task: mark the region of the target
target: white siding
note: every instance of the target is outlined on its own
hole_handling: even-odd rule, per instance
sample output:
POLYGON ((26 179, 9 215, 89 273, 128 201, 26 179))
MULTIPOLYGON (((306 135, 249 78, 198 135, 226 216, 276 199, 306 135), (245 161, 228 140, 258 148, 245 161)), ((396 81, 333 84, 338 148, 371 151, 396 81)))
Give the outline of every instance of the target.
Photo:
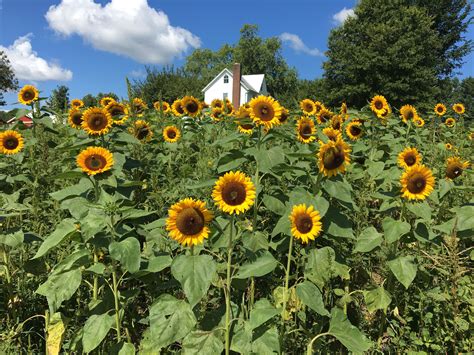
POLYGON ((223 100, 223 93, 227 93, 230 101, 232 102, 232 88, 233 78, 229 75, 229 83, 224 83, 224 78, 225 73, 219 77, 213 85, 209 87, 205 93, 204 101, 209 104, 216 98, 223 100))

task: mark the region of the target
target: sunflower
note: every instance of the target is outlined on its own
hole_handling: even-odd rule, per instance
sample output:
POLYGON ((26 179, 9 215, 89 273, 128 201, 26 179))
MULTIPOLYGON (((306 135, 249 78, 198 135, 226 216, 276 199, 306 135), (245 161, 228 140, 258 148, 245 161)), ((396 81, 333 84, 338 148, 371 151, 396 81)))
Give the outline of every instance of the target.
POLYGON ((24 143, 23 138, 21 134, 13 130, 7 130, 0 133, 0 153, 10 155, 15 154, 19 152, 23 149, 24 143))
POLYGON ((445 124, 447 127, 451 128, 455 126, 456 120, 454 118, 450 117, 446 119, 445 124))
POLYGON ((185 112, 180 99, 178 99, 174 101, 171 106, 172 113, 176 116, 183 116, 185 112))
POLYGON ((113 155, 110 151, 104 148, 100 147, 89 147, 82 151, 81 151, 76 160, 77 164, 83 171, 89 175, 95 175, 110 170, 114 163, 113 155))
POLYGON ((199 115, 201 108, 199 100, 198 100, 192 96, 186 96, 181 100, 182 102, 182 106, 186 114, 192 117, 199 115))
POLYGON ((161 105, 160 101, 157 101, 153 103, 153 107, 154 107, 156 111, 161 111, 161 105))
POLYGON ((405 169, 409 168, 413 166, 421 163, 422 159, 421 155, 420 154, 416 148, 413 148, 409 147, 404 149, 401 153, 399 153, 397 161, 399 166, 405 169))
POLYGON ((240 120, 236 123, 238 123, 238 130, 242 133, 247 134, 251 134, 253 131, 254 125, 250 119, 250 110, 244 106, 241 106, 237 112, 236 117, 240 120))
POLYGON ((343 102, 340 109, 340 114, 344 116, 347 115, 347 104, 344 102, 343 102))
POLYGON ((316 107, 314 102, 310 99, 304 99, 299 103, 301 110, 302 110, 304 115, 314 115, 316 111, 316 107))
POLYGON ((313 114, 318 115, 319 115, 319 114, 323 108, 324 110, 325 108, 325 107, 321 102, 317 101, 314 102, 315 109, 315 113, 313 114))
POLYGON ((400 182, 402 186, 401 193, 402 191, 402 197, 406 198, 410 200, 423 200, 433 191, 435 180, 431 171, 431 170, 423 165, 413 165, 413 166, 405 170, 401 177, 400 182))
POLYGON ((316 117, 317 121, 319 124, 323 124, 329 121, 330 121, 334 114, 329 110, 325 108, 322 108, 319 113, 316 117))
POLYGON ((446 173, 446 177, 449 179, 454 179, 462 174, 463 171, 469 167, 469 162, 465 161, 462 161, 461 158, 457 157, 449 157, 447 160, 446 173))
POLYGON ((264 125, 268 129, 272 128, 274 125, 278 125, 282 110, 278 102, 274 99, 268 96, 261 95, 254 98, 250 101, 250 116, 254 121, 258 125, 264 125))
POLYGON ((133 127, 130 128, 131 133, 139 140, 143 142, 146 141, 150 141, 153 135, 153 133, 149 125, 146 121, 142 120, 137 120, 136 122, 135 120, 133 127))
POLYGON ((387 101, 385 97, 381 95, 377 95, 372 98, 370 105, 371 110, 376 114, 382 114, 385 109, 388 109, 389 106, 387 101))
POLYGON ((134 97, 132 105, 133 103, 134 112, 137 117, 141 117, 143 116, 146 109, 148 108, 145 102, 140 98, 135 98, 134 97))
POLYGON ((356 140, 360 138, 362 136, 363 132, 362 127, 362 123, 357 121, 352 121, 347 125, 345 130, 348 137, 352 140, 356 140))
POLYGON ((326 143, 321 143, 320 149, 318 154, 319 166, 319 170, 326 176, 334 176, 338 173, 344 173, 347 165, 350 163, 350 159, 349 154, 351 150, 348 144, 346 144, 341 138, 336 142, 330 140, 326 143))
POLYGON ((210 107, 209 106, 205 101, 201 101, 200 103, 201 109, 205 109, 210 107))
POLYGON ((105 108, 110 115, 113 121, 113 124, 117 125, 121 125, 125 123, 128 118, 129 111, 126 105, 113 101, 108 104, 105 108))
POLYGON ((254 202, 256 195, 256 189, 250 178, 238 170, 237 172, 228 172, 217 180, 212 193, 212 197, 216 205, 224 212, 231 214, 237 214, 242 213, 250 209, 254 202))
POLYGON ((175 126, 166 126, 163 130, 163 136, 165 141, 170 143, 174 143, 178 141, 180 139, 181 135, 181 133, 179 129, 175 126))
POLYGON ((224 117, 223 109, 217 107, 212 110, 211 115, 210 115, 213 121, 217 122, 221 121, 224 117))
POLYGON ((107 133, 112 125, 112 118, 110 114, 106 109, 102 108, 93 107, 86 110, 83 114, 83 118, 82 127, 88 134, 93 135, 102 135, 107 133))
POLYGON ((252 134, 254 126, 255 125, 248 123, 242 123, 238 125, 238 128, 239 132, 246 134, 252 134))
POLYGON ((297 138, 300 142, 305 143, 309 143, 315 140, 317 138, 313 135, 316 133, 316 130, 314 122, 311 118, 307 117, 301 117, 298 121, 296 125, 297 138))
POLYGON ((284 124, 288 120, 289 116, 289 110, 285 108, 282 105, 281 117, 280 115, 279 122, 280 124, 284 124))
POLYGON ((38 90, 34 86, 30 85, 25 85, 20 91, 18 95, 18 101, 23 104, 26 105, 31 105, 34 101, 38 100, 39 94, 38 90))
POLYGON ((331 118, 330 122, 330 126, 334 129, 337 130, 341 130, 342 124, 344 121, 344 119, 342 115, 335 115, 331 118))
POLYGON ((377 117, 383 120, 384 120, 390 116, 392 112, 392 110, 390 106, 389 106, 386 108, 381 112, 377 113, 377 117))
POLYGON ((213 218, 212 212, 207 209, 205 202, 199 200, 195 200, 191 198, 186 198, 171 206, 168 212, 168 218, 166 221, 166 229, 169 233, 170 237, 184 246, 191 246, 203 243, 204 239, 208 237, 209 233, 209 229, 207 225, 213 218))
POLYGON ((435 105, 434 110, 434 111, 437 115, 442 116, 446 113, 446 106, 443 104, 439 103, 435 105))
POLYGON ((294 205, 291 213, 289 217, 291 224, 291 230, 292 234, 295 238, 300 239, 302 243, 307 244, 310 240, 314 240, 320 233, 322 229, 321 217, 318 211, 311 205, 306 208, 306 204, 294 205))
POLYGON ((465 109, 464 105, 460 103, 457 103, 453 105, 452 108, 457 114, 463 114, 465 113, 465 109))
POLYGON ((69 110, 68 117, 68 122, 70 126, 76 129, 81 129, 82 127, 83 117, 83 113, 78 109, 73 107, 69 110))
POLYGON ((425 122, 421 117, 417 116, 413 119, 413 121, 416 127, 423 127, 425 123, 425 122))
POLYGON ((447 150, 452 150, 453 149, 453 145, 451 143, 447 143, 446 142, 445 147, 447 150))
POLYGON ((167 113, 171 110, 170 106, 168 102, 163 101, 161 104, 161 108, 163 113, 167 113))
POLYGON ((343 138, 340 131, 335 129, 331 127, 327 127, 322 130, 322 133, 326 135, 327 136, 329 140, 336 141, 343 138))
POLYGON ((113 98, 111 97, 103 97, 100 101, 100 105, 103 107, 105 107, 112 102, 113 102, 117 101, 113 98))
POLYGON ((231 115, 235 112, 233 104, 231 103, 229 99, 226 99, 225 101, 224 110, 227 115, 231 115))
POLYGON ((78 99, 73 99, 70 104, 71 104, 72 109, 73 108, 77 108, 78 109, 84 106, 84 102, 82 100, 78 99))
POLYGON ((413 118, 417 117, 417 112, 415 108, 411 105, 405 105, 400 108, 400 117, 404 123, 406 123, 410 120, 415 119, 413 118))
POLYGON ((470 140, 474 140, 474 132, 470 132, 468 135, 468 139, 470 140))
POLYGON ((223 100, 219 99, 215 98, 217 99, 212 100, 211 105, 211 109, 218 108, 222 108, 224 107, 224 103, 223 100))

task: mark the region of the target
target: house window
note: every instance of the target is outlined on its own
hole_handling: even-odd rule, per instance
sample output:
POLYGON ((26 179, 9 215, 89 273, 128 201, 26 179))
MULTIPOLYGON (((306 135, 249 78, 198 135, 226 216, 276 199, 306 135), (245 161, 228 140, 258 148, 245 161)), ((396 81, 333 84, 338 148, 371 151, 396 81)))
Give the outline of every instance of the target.
POLYGON ((228 93, 223 93, 223 100, 226 100, 228 97, 228 93))
POLYGON ((224 75, 224 83, 228 83, 229 82, 229 78, 228 75, 224 75))

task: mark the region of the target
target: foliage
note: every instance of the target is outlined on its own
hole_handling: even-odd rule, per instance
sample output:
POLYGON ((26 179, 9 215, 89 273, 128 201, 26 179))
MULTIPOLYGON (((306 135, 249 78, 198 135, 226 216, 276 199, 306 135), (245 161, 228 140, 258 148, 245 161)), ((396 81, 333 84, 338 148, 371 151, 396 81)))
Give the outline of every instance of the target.
POLYGON ((66 85, 61 85, 52 91, 47 103, 50 108, 55 112, 61 113, 66 112, 69 108, 69 89, 66 85))
POLYGON ((0 50, 0 107, 6 104, 3 97, 4 93, 11 90, 16 90, 18 87, 18 82, 16 78, 8 58, 4 52, 0 50))

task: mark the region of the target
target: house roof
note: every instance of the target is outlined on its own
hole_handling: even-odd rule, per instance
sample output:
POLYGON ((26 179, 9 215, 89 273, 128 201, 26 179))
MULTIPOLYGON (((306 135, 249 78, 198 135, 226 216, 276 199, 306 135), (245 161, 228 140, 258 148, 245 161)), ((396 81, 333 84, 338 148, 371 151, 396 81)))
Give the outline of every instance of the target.
MULTIPOLYGON (((259 93, 262 86, 264 78, 264 74, 257 74, 253 75, 242 75, 241 80, 241 85, 247 90, 254 91, 259 93)), ((202 89, 202 93, 206 91, 224 74, 226 74, 233 78, 232 72, 228 68, 224 68, 206 87, 202 89)))

